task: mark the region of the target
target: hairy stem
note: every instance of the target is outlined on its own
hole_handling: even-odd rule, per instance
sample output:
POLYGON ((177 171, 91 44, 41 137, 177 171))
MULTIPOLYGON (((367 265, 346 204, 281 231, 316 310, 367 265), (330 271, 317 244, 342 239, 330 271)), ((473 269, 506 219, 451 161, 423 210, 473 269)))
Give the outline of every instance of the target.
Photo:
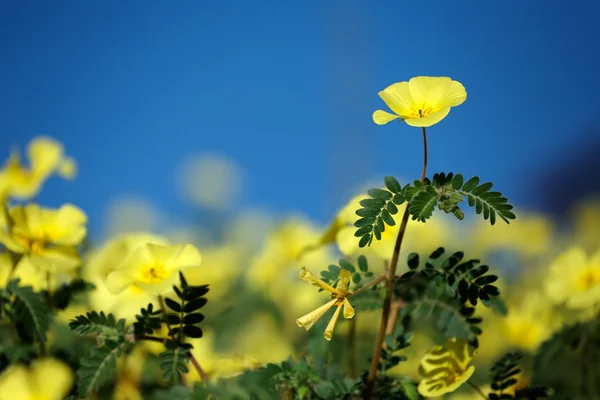
MULTIPOLYGON (((195 368, 199 376, 203 382, 208 382, 209 378, 208 374, 204 371, 199 363, 195 357, 189 351, 188 355, 191 362, 195 368)), ((171 332, 171 328, 167 318, 167 314, 164 300, 162 296, 158 296, 158 298, 163 317, 171 338, 174 342, 176 340, 175 336, 171 332)), ((157 341, 154 339, 147 339, 152 340, 157 341)))
POLYGON ((352 293, 348 294, 348 297, 359 294, 360 293, 373 286, 376 285, 381 282, 387 278, 387 274, 384 274, 374 279, 361 288, 356 291, 352 293))
MULTIPOLYGON (((388 321, 390 317, 391 306, 393 298, 393 285, 395 278, 399 255, 402 243, 407 227, 409 215, 409 204, 406 204, 405 210, 402 218, 394 248, 387 279, 387 293, 384 301, 380 325, 376 340, 366 385, 363 395, 363 400, 369 400, 372 394, 378 365, 386 334, 388 321)), ((422 127, 424 156, 420 182, 424 182, 426 174, 428 158, 426 128, 422 127)))
POLYGON ((483 399, 488 400, 488 398, 482 390, 476 385, 470 381, 468 379, 467 384, 470 386, 480 395, 483 399))

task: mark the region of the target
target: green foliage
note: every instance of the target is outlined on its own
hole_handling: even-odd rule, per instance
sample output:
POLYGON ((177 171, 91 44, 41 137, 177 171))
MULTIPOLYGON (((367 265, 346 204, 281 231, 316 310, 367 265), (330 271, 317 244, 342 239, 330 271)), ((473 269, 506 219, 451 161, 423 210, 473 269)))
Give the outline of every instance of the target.
POLYGON ((54 292, 48 295, 48 301, 51 307, 60 310, 66 309, 77 296, 91 290, 95 289, 95 285, 89 282, 87 282, 81 279, 76 279, 68 283, 60 285, 54 292))
POLYGON ((382 372, 386 371, 395 367, 400 363, 408 360, 405 356, 396 354, 400 351, 410 346, 410 342, 412 338, 412 332, 407 330, 408 324, 408 319, 403 319, 399 325, 399 328, 396 329, 392 339, 391 335, 386 337, 386 346, 382 350, 379 363, 378 364, 378 370, 382 372))
POLYGON ((160 329, 164 321, 159 315, 162 315, 161 310, 153 310, 153 304, 149 303, 147 307, 140 310, 141 314, 136 315, 136 321, 133 325, 134 329, 134 332, 136 336, 147 334, 152 334, 156 330, 160 329))
POLYGON ((432 181, 426 178, 423 183, 415 180, 412 187, 406 187, 403 191, 403 195, 410 204, 409 211, 413 220, 425 221, 430 218, 436 206, 444 212, 453 214, 461 221, 464 217, 464 213, 458 205, 466 199, 469 206, 474 207, 477 214, 483 214, 484 219, 489 220, 493 226, 498 216, 508 224, 510 219, 514 219, 513 206, 509 204, 507 199, 499 192, 491 191, 493 185, 490 181, 480 184, 480 177, 473 177, 465 182, 462 174, 440 173, 434 175, 432 181))
POLYGON ((521 372, 519 365, 523 355, 516 353, 508 353, 493 365, 491 371, 491 378, 492 382, 491 387, 492 391, 489 395, 489 400, 514 399, 528 399, 533 400, 541 398, 546 398, 551 396, 553 392, 550 388, 540 386, 532 387, 520 387, 516 390, 514 395, 504 392, 514 387, 519 382, 518 377, 521 372))
MULTIPOLYGON (((267 400, 277 399, 281 398, 277 389, 277 383, 274 377, 278 374, 282 372, 281 366, 273 364, 268 365, 251 371, 247 371, 237 376, 226 379, 220 379, 214 382, 207 383, 203 382, 196 385, 193 390, 190 399, 211 399, 267 400)), ((163 398, 167 400, 171 398, 163 398)))
POLYGON ((180 343, 185 337, 190 338, 200 338, 204 334, 198 324, 204 320, 204 315, 197 311, 206 305, 207 300, 204 296, 208 293, 209 289, 208 285, 196 286, 190 286, 185 279, 184 275, 179 273, 181 288, 174 286, 174 290, 179 299, 179 302, 165 297, 165 303, 168 308, 174 312, 167 313, 167 321, 170 328, 169 335, 177 337, 180 343))
POLYGON ((9 282, 7 288, 8 294, 15 296, 8 311, 12 316, 13 321, 16 323, 18 331, 24 334, 31 340, 46 341, 46 332, 49 326, 49 321, 50 309, 40 293, 36 293, 31 286, 20 286, 18 278, 9 282))
MULTIPOLYGON (((407 400, 418 400, 422 398, 417 391, 417 383, 407 379, 400 379, 389 376, 385 374, 376 374, 372 396, 373 399, 407 400)), ((367 378, 367 371, 361 375, 361 379, 354 385, 354 392, 361 393, 365 390, 367 378)), ((359 397, 351 397, 354 398, 361 398, 359 397)))
POLYGON ((78 316, 74 319, 70 321, 69 326, 74 333, 84 336, 93 335, 99 336, 103 339, 119 340, 125 333, 125 319, 116 320, 113 314, 106 315, 102 312, 91 311, 83 315, 78 316))
POLYGON ((167 381, 171 380, 175 383, 180 383, 180 374, 185 374, 189 372, 188 364, 189 360, 191 345, 187 344, 179 344, 175 342, 169 342, 167 345, 167 350, 159 354, 159 359, 160 367, 163 373, 163 379, 167 381))
POLYGON ((381 233, 385 231, 386 225, 391 226, 395 226, 395 221, 393 215, 397 214, 398 210, 397 206, 403 204, 405 201, 403 190, 397 180, 390 176, 386 176, 384 180, 386 189, 368 189, 367 194, 371 197, 360 201, 361 208, 355 212, 360 218, 353 224, 358 228, 354 236, 360 237, 359 246, 363 247, 371 244, 374 236, 377 240, 381 240, 381 233))
POLYGON ((97 391, 100 387, 113 379, 116 373, 118 360, 122 353, 130 349, 132 345, 129 341, 117 341, 106 340, 101 347, 92 348, 89 356, 81 360, 81 365, 77 372, 77 385, 79 396, 84 397, 93 391, 97 391))
MULTIPOLYGON (((339 283, 339 273, 341 269, 345 269, 351 273, 351 281, 354 286, 354 290, 358 290, 374 276, 373 272, 369 271, 369 267, 367 259, 364 255, 360 255, 357 259, 356 267, 349 261, 343 258, 338 260, 338 265, 329 265, 327 270, 321 272, 320 274, 323 281, 334 287, 339 283)), ((323 289, 318 290, 322 291, 323 289)))

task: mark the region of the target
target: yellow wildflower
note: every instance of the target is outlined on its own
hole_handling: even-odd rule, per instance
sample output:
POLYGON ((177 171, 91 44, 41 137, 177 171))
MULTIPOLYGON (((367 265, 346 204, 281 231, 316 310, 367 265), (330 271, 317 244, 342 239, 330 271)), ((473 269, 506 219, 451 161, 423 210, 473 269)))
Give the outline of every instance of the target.
POLYGON ((22 255, 38 268, 51 272, 72 270, 80 264, 80 258, 76 248, 86 236, 87 231, 86 227, 87 217, 83 211, 71 204, 66 204, 57 209, 43 208, 36 204, 27 204, 26 206, 18 205, 9 210, 10 221, 6 230, 0 230, 0 242, 11 251, 22 255))
POLYGON ((584 309, 600 303, 600 249, 589 259, 583 249, 577 247, 569 250, 561 254, 551 265, 545 288, 547 295, 557 303, 561 303, 565 302, 569 308, 584 309))
POLYGON ((423 397, 436 397, 453 392, 469 379, 474 372, 475 367, 470 364, 475 353, 475 349, 469 345, 467 341, 463 339, 452 338, 446 341, 445 345, 439 345, 431 348, 421 361, 419 368, 419 374, 424 378, 419 382, 418 391, 423 397))
POLYGON ((21 157, 18 151, 13 151, 10 157, 4 166, 0 171, 0 196, 5 195, 21 199, 26 199, 34 197, 39 191, 46 179, 51 175, 55 173, 67 179, 71 179, 75 177, 76 173, 76 166, 75 161, 64 156, 63 146, 58 142, 48 137, 42 136, 33 139, 28 145, 27 152, 27 156, 29 163, 29 167, 25 167, 21 162, 21 157))
POLYGON ((199 266, 202 259, 200 252, 192 245, 165 246, 152 243, 148 243, 135 250, 125 258, 118 268, 107 276, 107 287, 110 292, 117 294, 134 285, 146 292, 158 295, 167 294, 178 281, 178 274, 182 269, 199 266))
POLYGON ((420 76, 411 78, 409 82, 401 82, 392 84, 378 94, 382 99, 395 114, 391 114, 382 110, 378 110, 373 113, 373 119, 376 124, 382 125, 399 118, 405 121, 408 125, 416 127, 428 127, 436 124, 447 116, 451 107, 457 106, 463 103, 467 96, 464 86, 459 82, 446 77, 434 77, 420 76))
POLYGON ((331 293, 332 300, 308 314, 296 320, 297 325, 308 330, 335 305, 337 307, 325 331, 324 336, 326 340, 331 340, 332 335, 343 305, 344 309, 344 318, 349 319, 353 318, 355 314, 354 310, 347 298, 349 281, 351 276, 350 272, 342 269, 339 275, 340 280, 337 289, 329 285, 308 271, 303 267, 298 277, 304 281, 315 285, 331 293))
POLYGON ((48 400, 63 400, 69 392, 74 380, 73 374, 70 368, 62 362, 55 359, 45 358, 33 362, 30 368, 20 364, 9 366, 0 376, 0 400, 37 400, 41 399, 48 400))

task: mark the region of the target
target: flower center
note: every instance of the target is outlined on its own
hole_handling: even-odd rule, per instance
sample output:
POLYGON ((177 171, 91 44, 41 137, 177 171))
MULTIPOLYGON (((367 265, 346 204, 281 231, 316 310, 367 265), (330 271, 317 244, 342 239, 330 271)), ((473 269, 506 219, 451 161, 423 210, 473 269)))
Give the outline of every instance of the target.
POLYGON ((590 289, 600 283, 600 270, 596 268, 591 268, 589 267, 584 270, 577 276, 576 285, 576 289, 580 291, 586 291, 590 289))
POLYGON ((414 119, 423 118, 428 116, 433 113, 433 108, 430 104, 426 103, 424 103, 419 106, 415 106, 411 107, 411 110, 409 115, 408 118, 414 119))
POLYGON ((144 266, 141 273, 141 277, 140 281, 144 283, 148 283, 148 284, 160 282, 166 278, 168 274, 166 269, 164 265, 160 264, 155 264, 144 266))
POLYGON ((19 235, 15 235, 14 240, 19 244, 30 251, 31 253, 38 254, 43 253, 45 246, 45 241, 42 239, 34 239, 19 235))

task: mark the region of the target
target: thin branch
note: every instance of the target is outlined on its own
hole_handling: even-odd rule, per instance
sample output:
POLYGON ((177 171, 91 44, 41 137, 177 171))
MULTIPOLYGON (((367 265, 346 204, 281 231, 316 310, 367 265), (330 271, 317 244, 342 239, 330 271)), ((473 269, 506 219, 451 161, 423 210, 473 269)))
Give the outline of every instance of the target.
POLYGON ((379 276, 371 281, 361 288, 356 291, 352 293, 348 294, 347 298, 348 297, 359 294, 360 293, 373 286, 378 284, 383 281, 387 278, 387 274, 382 274, 384 275, 379 276))
POLYGON ((470 386, 480 395, 483 399, 488 400, 488 398, 485 394, 479 387, 468 380, 467 383, 470 386))

